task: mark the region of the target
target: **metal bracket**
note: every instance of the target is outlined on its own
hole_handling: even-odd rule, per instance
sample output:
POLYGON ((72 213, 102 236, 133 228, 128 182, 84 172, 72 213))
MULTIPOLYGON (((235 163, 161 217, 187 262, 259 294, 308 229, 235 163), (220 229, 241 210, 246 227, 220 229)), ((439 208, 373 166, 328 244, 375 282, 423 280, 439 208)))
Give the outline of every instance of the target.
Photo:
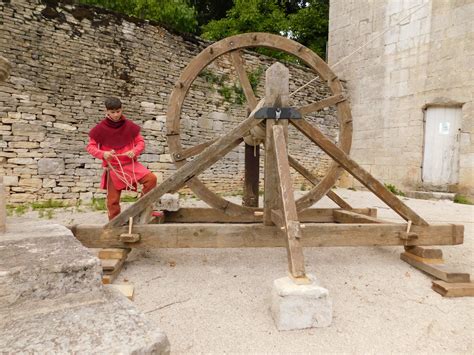
POLYGON ((255 113, 254 118, 259 119, 276 119, 274 120, 283 119, 301 119, 302 117, 301 113, 293 107, 262 107, 255 113))

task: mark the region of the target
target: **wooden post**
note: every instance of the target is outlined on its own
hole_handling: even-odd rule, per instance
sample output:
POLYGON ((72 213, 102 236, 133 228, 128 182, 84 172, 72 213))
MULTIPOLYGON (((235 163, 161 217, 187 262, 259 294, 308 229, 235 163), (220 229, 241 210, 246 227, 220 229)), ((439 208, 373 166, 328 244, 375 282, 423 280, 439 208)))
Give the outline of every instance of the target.
POLYGON ((5 232, 6 228, 6 205, 4 188, 3 181, 3 176, 0 176, 0 233, 1 233, 5 232))
POLYGON ((242 204, 248 207, 258 207, 259 189, 260 147, 259 145, 254 146, 245 144, 245 165, 244 186, 242 204))
MULTIPOLYGON (((264 212, 263 221, 265 225, 273 225, 271 211, 279 209, 278 183, 276 163, 273 142, 273 126, 276 124, 289 125, 287 120, 272 120, 266 120, 265 156, 264 173, 264 212)), ((289 105, 289 70, 283 65, 277 62, 267 69, 266 73, 265 94, 265 107, 281 107, 289 105)))
POLYGON ((291 276, 295 278, 305 278, 304 258, 301 243, 302 232, 297 213, 292 184, 285 137, 284 132, 284 128, 276 124, 273 128, 274 146, 278 185, 279 189, 279 204, 281 207, 281 213, 275 219, 275 224, 284 230, 286 235, 286 240, 289 269, 291 276))

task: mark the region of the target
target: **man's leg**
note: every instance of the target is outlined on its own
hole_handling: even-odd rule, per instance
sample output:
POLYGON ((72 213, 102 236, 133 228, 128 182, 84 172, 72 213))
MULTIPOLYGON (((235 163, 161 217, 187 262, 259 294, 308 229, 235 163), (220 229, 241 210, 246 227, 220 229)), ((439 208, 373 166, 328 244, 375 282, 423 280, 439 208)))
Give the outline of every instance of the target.
POLYGON ((149 173, 139 180, 138 182, 143 185, 142 193, 143 195, 147 193, 154 188, 157 184, 157 180, 156 176, 152 173, 149 173))
POLYGON ((109 173, 107 183, 107 204, 108 216, 109 220, 111 220, 121 212, 120 203, 121 190, 117 190, 114 186, 109 173))

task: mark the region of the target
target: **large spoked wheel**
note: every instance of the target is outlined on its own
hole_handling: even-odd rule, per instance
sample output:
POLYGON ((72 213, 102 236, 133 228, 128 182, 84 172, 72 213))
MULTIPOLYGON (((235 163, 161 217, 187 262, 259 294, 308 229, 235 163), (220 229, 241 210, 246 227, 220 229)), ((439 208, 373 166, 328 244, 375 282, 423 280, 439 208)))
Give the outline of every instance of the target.
MULTIPOLYGON (((266 33, 249 33, 226 38, 213 44, 205 49, 192 60, 183 71, 170 97, 167 112, 167 140, 172 158, 178 168, 185 164, 187 159, 215 141, 210 141, 191 148, 183 149, 180 134, 180 121, 183 104, 189 89, 200 73, 204 69, 217 58, 229 54, 247 100, 248 108, 253 111, 257 105, 257 100, 248 79, 240 50, 251 47, 263 47, 282 51, 295 56, 307 64, 321 79, 327 83, 332 95, 325 99, 296 108, 304 115, 335 105, 339 124, 339 139, 337 144, 345 153, 349 153, 352 140, 352 122, 349 104, 344 97, 341 83, 325 62, 311 50, 300 44, 287 38, 266 33)), ((201 199, 213 207, 231 215, 253 214, 254 208, 238 205, 227 200, 208 189, 198 178, 194 177, 187 182, 187 186, 201 199)), ((326 174, 311 190, 296 201, 297 209, 302 210, 308 208, 323 197, 330 190, 342 173, 342 169, 334 161, 330 166, 326 174)), ((236 146, 244 140, 242 139, 236 142, 236 146)))

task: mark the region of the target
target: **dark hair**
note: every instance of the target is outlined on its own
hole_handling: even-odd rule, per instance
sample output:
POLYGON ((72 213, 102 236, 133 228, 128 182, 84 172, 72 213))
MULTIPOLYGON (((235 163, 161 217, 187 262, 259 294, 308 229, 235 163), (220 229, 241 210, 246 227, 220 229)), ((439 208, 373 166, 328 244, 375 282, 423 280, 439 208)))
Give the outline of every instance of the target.
POLYGON ((104 103, 107 110, 114 110, 119 109, 122 107, 122 103, 119 98, 115 97, 110 97, 106 98, 104 103))

